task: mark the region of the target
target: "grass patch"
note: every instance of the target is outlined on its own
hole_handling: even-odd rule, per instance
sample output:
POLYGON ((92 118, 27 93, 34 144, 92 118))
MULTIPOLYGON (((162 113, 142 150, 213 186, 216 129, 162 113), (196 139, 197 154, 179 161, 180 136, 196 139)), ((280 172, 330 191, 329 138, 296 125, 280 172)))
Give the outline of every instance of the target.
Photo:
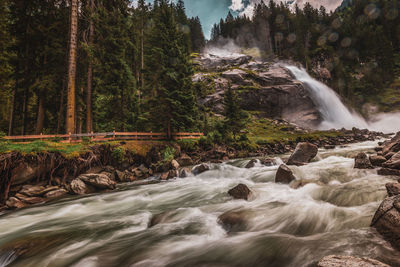
POLYGON ((19 152, 23 154, 32 154, 44 152, 58 152, 64 155, 65 157, 70 158, 77 156, 79 156, 79 154, 87 152, 90 149, 88 144, 69 144, 47 141, 36 141, 29 143, 14 143, 6 141, 2 141, 0 144, 0 154, 12 152, 19 152))
POLYGON ((249 123, 248 128, 247 126, 248 133, 247 135, 250 140, 260 145, 269 143, 282 142, 290 142, 310 140, 326 139, 330 137, 337 137, 343 134, 338 132, 324 131, 315 131, 308 133, 298 132, 293 129, 288 125, 275 125, 272 120, 266 119, 256 119, 249 123))

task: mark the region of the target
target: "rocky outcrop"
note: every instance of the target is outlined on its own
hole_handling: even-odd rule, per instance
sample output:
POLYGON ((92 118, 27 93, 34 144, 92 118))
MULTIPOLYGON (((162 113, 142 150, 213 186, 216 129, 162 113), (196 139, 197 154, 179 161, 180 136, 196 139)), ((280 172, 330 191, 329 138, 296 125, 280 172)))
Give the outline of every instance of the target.
POLYGON ((197 59, 199 67, 203 72, 194 75, 193 80, 197 85, 215 89, 213 93, 199 98, 199 104, 209 107, 212 111, 218 114, 223 114, 223 101, 224 95, 229 85, 240 94, 242 109, 250 111, 257 111, 265 117, 274 118, 282 118, 301 126, 314 126, 320 123, 321 117, 307 90, 300 82, 293 78, 289 71, 280 63, 263 62, 252 59, 251 57, 238 55, 227 58, 207 55, 197 59))
POLYGON ((71 182, 70 186, 72 193, 79 195, 89 194, 94 192, 95 191, 93 187, 89 186, 81 180, 79 179, 75 179, 71 182))
POLYGON ((82 181, 86 184, 91 186, 99 190, 107 190, 107 189, 111 190, 115 189, 116 186, 116 182, 111 179, 110 177, 105 174, 85 174, 80 176, 76 179, 78 179, 82 181))
POLYGON ((310 162, 316 156, 318 152, 318 148, 317 146, 307 142, 298 143, 295 150, 288 160, 287 165, 294 165, 301 166, 306 164, 310 162))
POLYGON ((400 170, 400 152, 396 152, 398 153, 393 154, 388 161, 385 162, 381 165, 386 168, 387 168, 400 170))
POLYGON ((248 200, 252 194, 252 192, 247 186, 243 184, 240 184, 235 187, 229 190, 228 193, 231 196, 236 199, 241 199, 248 200))
POLYGON ((373 169, 373 167, 370 161, 368 155, 367 157, 366 153, 361 152, 360 154, 359 152, 355 158, 355 163, 354 168, 359 169, 373 169))
POLYGON ((54 199, 59 198, 67 194, 68 191, 58 186, 29 185, 24 185, 14 196, 9 198, 6 202, 6 206, 11 209, 20 208, 35 204, 44 203, 54 199))
POLYGON ((330 255, 332 256, 327 256, 322 259, 318 262, 318 267, 345 267, 343 266, 350 267, 390 267, 390 266, 376 260, 368 258, 361 258, 349 256, 344 256, 330 255))
POLYGON ((382 143, 380 145, 376 150, 379 154, 374 158, 379 158, 379 165, 375 165, 384 167, 377 171, 379 175, 396 176, 400 176, 400 132, 398 132, 393 138, 382 143))
POLYGON ((297 179, 296 178, 290 168, 284 164, 282 164, 278 169, 276 174, 275 181, 276 183, 289 184, 293 181, 297 179))
POLYGON ((371 226, 375 227, 380 234, 386 239, 394 246, 400 249, 400 195, 393 195, 395 196, 388 197, 383 201, 376 212, 372 221, 371 226))

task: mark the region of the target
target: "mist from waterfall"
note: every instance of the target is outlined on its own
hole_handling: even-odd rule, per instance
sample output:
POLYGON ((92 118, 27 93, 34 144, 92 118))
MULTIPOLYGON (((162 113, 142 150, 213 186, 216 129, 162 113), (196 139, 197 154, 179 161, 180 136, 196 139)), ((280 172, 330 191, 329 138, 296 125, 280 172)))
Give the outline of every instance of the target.
POLYGON ((307 73, 305 69, 294 66, 285 66, 294 76, 298 80, 303 83, 310 94, 310 96, 321 114, 323 120, 319 126, 319 129, 326 130, 334 128, 336 129, 343 128, 350 129, 354 127, 361 128, 366 128, 372 130, 386 132, 395 132, 400 130, 400 113, 381 113, 374 116, 368 121, 364 119, 361 115, 345 106, 338 95, 329 87, 313 78, 307 73))

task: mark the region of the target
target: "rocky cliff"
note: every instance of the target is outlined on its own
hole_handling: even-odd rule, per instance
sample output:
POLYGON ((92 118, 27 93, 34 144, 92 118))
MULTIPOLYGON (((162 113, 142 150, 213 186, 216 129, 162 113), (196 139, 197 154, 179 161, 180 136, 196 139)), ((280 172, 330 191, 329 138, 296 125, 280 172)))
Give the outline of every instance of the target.
POLYGON ((228 57, 222 57, 214 55, 203 55, 195 59, 197 66, 198 72, 192 77, 200 93, 199 103, 211 109, 214 113, 223 115, 223 100, 225 92, 229 85, 236 90, 241 98, 241 103, 243 110, 252 111, 260 116, 275 119, 283 119, 302 127, 312 127, 320 124, 320 115, 315 105, 312 101, 307 91, 300 82, 293 78, 289 71, 285 68, 285 64, 281 62, 268 62, 256 60, 249 56, 235 54, 228 57))

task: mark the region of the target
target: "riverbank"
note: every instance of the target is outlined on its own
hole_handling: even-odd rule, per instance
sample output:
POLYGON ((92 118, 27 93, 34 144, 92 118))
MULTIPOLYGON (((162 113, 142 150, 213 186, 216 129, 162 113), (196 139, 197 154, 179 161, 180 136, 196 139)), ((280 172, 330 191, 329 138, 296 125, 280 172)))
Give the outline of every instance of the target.
POLYGON ((138 186, 134 182, 119 184, 116 191, 84 195, 71 195, 53 202, 3 214, 0 221, 0 258, 9 258, 12 266, 180 266, 221 265, 264 266, 266 261, 269 266, 316 266, 318 261, 329 255, 340 255, 374 259, 392 266, 399 266, 400 253, 390 246, 370 224, 375 212, 387 194, 385 184, 396 181, 392 176, 378 176, 375 169, 354 169, 354 157, 361 152, 373 155, 378 140, 338 146, 334 149, 319 149, 317 157, 305 166, 288 165, 299 181, 309 181, 305 185, 296 189, 289 185, 276 183, 275 178, 279 167, 292 153, 268 157, 276 162, 268 166, 257 162, 253 168, 245 168, 251 163, 250 159, 229 160, 223 163, 208 163, 209 170, 183 179, 177 178, 167 182, 138 186), (239 184, 244 184, 251 190, 252 196, 247 200, 235 199, 227 193, 239 184), (241 215, 241 223, 228 230, 218 219, 224 214, 233 212, 241 215))
POLYGON ((230 159, 254 157, 264 158, 273 155, 287 153, 294 150, 298 142, 309 142, 323 148, 332 149, 336 146, 376 139, 387 136, 381 133, 358 129, 323 132, 306 132, 281 121, 275 121, 277 131, 273 132, 269 131, 274 138, 269 142, 264 139, 257 138, 257 142, 241 141, 228 145, 211 143, 205 138, 198 141, 188 140, 177 142, 114 142, 103 144, 62 145, 57 143, 40 142, 29 144, 7 144, 15 151, 7 153, 7 147, 3 145, 3 154, 0 155, 1 173, 2 180, 0 186, 2 210, 21 208, 54 200, 72 194, 79 195, 112 190, 120 183, 132 182, 140 185, 148 183, 155 183, 178 177, 183 177, 195 172, 206 169, 208 165, 201 165, 199 169, 186 168, 203 163, 221 163, 230 159), (279 136, 279 132, 281 136, 281 141, 277 140, 279 136))

